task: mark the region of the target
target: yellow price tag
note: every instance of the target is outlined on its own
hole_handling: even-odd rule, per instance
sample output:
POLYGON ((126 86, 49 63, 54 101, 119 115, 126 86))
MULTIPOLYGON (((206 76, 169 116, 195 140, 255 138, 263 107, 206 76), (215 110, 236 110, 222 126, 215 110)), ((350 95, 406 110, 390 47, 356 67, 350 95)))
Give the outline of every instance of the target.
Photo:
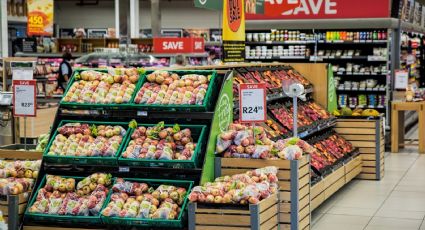
POLYGON ((33 26, 37 26, 35 27, 43 26, 43 17, 41 16, 35 15, 31 15, 33 16, 30 16, 28 20, 32 27, 33 26))

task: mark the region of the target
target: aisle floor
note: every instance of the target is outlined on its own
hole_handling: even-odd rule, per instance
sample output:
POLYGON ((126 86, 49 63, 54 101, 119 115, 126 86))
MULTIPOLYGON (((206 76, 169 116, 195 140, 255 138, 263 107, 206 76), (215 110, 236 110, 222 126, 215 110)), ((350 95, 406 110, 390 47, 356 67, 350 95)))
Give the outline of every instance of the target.
POLYGON ((316 210, 312 213, 312 230, 319 230, 390 230, 394 229, 401 230, 425 230, 425 154, 417 154, 417 148, 405 149, 402 153, 395 154, 386 153, 385 166, 385 177, 380 181, 375 181, 355 180, 351 182, 343 188, 316 210))

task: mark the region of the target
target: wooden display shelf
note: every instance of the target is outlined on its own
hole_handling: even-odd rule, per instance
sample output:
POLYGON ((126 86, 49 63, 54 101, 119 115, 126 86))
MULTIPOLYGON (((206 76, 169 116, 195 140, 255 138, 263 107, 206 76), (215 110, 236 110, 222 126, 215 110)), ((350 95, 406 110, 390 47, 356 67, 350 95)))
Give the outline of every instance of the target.
POLYGON ((311 187, 310 195, 311 199, 311 209, 312 211, 318 207, 326 200, 345 185, 361 173, 362 167, 362 161, 361 156, 357 156, 352 158, 340 167, 336 169, 330 174, 325 177, 320 181, 315 184, 311 187))
POLYGON ((385 140, 383 132, 383 117, 380 116, 375 118, 367 117, 362 117, 350 119, 342 118, 337 119, 336 127, 335 130, 343 137, 359 149, 360 155, 362 156, 363 166, 361 174, 357 177, 360 179, 377 180, 381 180, 384 175, 384 162, 385 140))
MULTIPOLYGON (((49 132, 55 118, 55 117, 58 107, 50 107, 52 108, 38 109, 37 110, 37 116, 35 117, 28 117, 26 120, 27 129, 26 134, 27 138, 36 138, 42 134, 48 133, 49 132)), ((20 137, 24 137, 24 127, 25 121, 24 123, 24 118, 20 117, 19 120, 19 133, 20 137)))
POLYGON ((39 226, 23 226, 23 230, 101 230, 103 229, 95 228, 96 229, 92 228, 88 229, 89 228, 69 228, 57 227, 39 226))
POLYGON ((215 176, 232 175, 268 166, 275 166, 279 168, 278 177, 280 189, 279 194, 279 217, 280 229, 310 229, 310 166, 308 157, 303 157, 302 159, 293 161, 283 160, 244 159, 232 158, 216 158, 215 165, 215 176))
POLYGON ((220 229, 255 230, 275 230, 279 229, 278 222, 278 213, 279 207, 278 198, 278 194, 273 194, 268 198, 263 200, 257 204, 251 204, 245 207, 230 205, 224 205, 220 206, 204 204, 190 203, 188 208, 189 216, 189 230, 207 230, 220 229))
POLYGON ((29 197, 30 192, 26 192, 18 195, 0 195, 0 210, 3 214, 4 219, 8 226, 8 229, 19 229, 19 226, 22 221, 22 217, 25 211, 29 197))

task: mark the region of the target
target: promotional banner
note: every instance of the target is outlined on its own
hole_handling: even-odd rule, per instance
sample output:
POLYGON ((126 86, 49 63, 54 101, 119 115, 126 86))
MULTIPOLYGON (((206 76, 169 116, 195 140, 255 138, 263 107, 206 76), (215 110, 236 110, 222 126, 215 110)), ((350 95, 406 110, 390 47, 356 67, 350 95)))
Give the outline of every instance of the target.
POLYGON ((245 58, 245 21, 244 0, 223 0, 223 26, 222 24, 223 32, 223 62, 244 62, 245 58))
POLYGON ((36 35, 41 36, 53 36, 54 10, 54 0, 28 0, 27 3, 28 12, 27 15, 27 32, 28 36, 36 35))
POLYGON ((350 18, 383 18, 390 17, 390 0, 313 0, 266 0, 264 3, 264 15, 254 14, 247 15, 247 20, 264 19, 337 19, 350 18))
POLYGON ((201 53, 205 52, 204 45, 204 39, 202 38, 171 38, 166 37, 162 38, 154 38, 153 41, 153 46, 155 54, 156 53, 201 53))
MULTIPOLYGON (((245 2, 245 12, 248 14, 260 14, 264 13, 264 1, 266 0, 244 0, 245 2)), ((208 9, 215 10, 222 10, 223 8, 223 1, 219 0, 194 0, 194 5, 195 7, 208 9)))
POLYGON ((338 107, 336 88, 334 78, 332 67, 333 66, 329 65, 328 70, 328 111, 331 112, 335 111, 338 107))

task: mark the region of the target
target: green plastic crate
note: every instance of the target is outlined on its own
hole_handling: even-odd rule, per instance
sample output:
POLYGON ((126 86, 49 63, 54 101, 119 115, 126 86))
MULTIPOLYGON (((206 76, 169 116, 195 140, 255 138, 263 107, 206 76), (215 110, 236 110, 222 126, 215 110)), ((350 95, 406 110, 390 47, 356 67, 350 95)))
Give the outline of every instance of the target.
MULTIPOLYGON (((155 219, 128 218, 120 217, 111 217, 100 215, 102 222, 107 225, 131 226, 144 227, 150 227, 173 228, 183 228, 187 219, 187 214, 188 196, 193 186, 194 182, 192 181, 177 180, 143 179, 124 178, 124 180, 131 182, 147 183, 150 186, 154 186, 155 188, 162 184, 171 185, 185 188, 187 190, 187 194, 185 198, 179 214, 177 219, 173 220, 155 219)), ((110 193, 106 200, 106 204, 102 210, 110 203, 112 193, 110 193)))
POLYGON ((60 127, 68 123, 86 123, 90 125, 94 124, 97 125, 120 125, 126 128, 126 134, 123 138, 119 148, 116 153, 114 157, 96 157, 74 156, 69 156, 47 155, 53 142, 58 133, 57 128, 50 138, 49 142, 43 154, 43 158, 44 162, 59 164, 85 165, 110 165, 115 166, 118 164, 117 159, 122 150, 123 147, 126 142, 127 137, 129 133, 128 123, 122 122, 106 122, 86 121, 82 121, 64 120, 60 122, 59 127, 60 127))
MULTIPOLYGON (((191 130, 194 141, 197 144, 192 157, 190 160, 166 160, 144 159, 126 158, 122 157, 122 153, 127 149, 128 145, 131 140, 131 136, 136 129, 130 129, 118 159, 118 164, 121 166, 134 166, 155 167, 178 168, 194 168, 199 167, 201 163, 202 155, 201 151, 207 140, 207 127, 204 125, 179 125, 181 129, 189 128, 191 130)), ((139 124, 138 127, 143 126, 148 127, 155 126, 155 124, 139 124)), ((173 125, 166 124, 165 127, 172 127, 173 125)))
MULTIPOLYGON (((142 80, 145 74, 140 74, 139 77, 138 81, 135 86, 135 90, 129 102, 127 103, 117 104, 113 103, 109 104, 99 104, 85 103, 69 102, 65 102, 63 98, 60 102, 60 105, 64 107, 78 109, 78 108, 85 109, 91 109, 95 108, 96 109, 107 108, 109 109, 128 108, 132 107, 130 105, 134 100, 135 96, 137 95, 138 89, 142 83, 142 80)), ((70 80, 69 81, 67 88, 65 91, 64 96, 67 94, 71 87, 74 82, 76 81, 75 76, 78 73, 88 70, 92 70, 100 72, 106 73, 109 71, 106 69, 98 69, 82 68, 84 69, 79 69, 75 70, 70 80)))
POLYGON ((187 74, 197 74, 206 76, 211 75, 209 86, 206 93, 205 98, 202 105, 171 105, 149 104, 137 104, 134 102, 135 98, 144 84, 147 80, 147 75, 154 71, 147 71, 142 78, 141 82, 136 89, 136 93, 133 98, 133 100, 129 103, 134 107, 141 110, 160 111, 198 111, 203 112, 207 111, 211 109, 213 103, 211 99, 214 91, 218 91, 217 75, 217 71, 205 70, 185 70, 183 71, 173 70, 169 73, 175 73, 181 76, 187 74))
MULTIPOLYGON (((100 213, 95 216, 82 216, 60 215, 51 214, 33 213, 29 213, 29 208, 33 205, 36 200, 36 198, 40 189, 43 188, 46 182, 46 174, 42 180, 40 184, 28 205, 25 212, 25 218, 30 221, 45 222, 60 224, 73 224, 74 226, 78 226, 82 224, 93 225, 97 225, 102 223, 100 217, 100 213)), ((66 178, 74 178, 76 181, 76 185, 80 181, 86 177, 60 176, 66 178)), ((101 209, 102 211, 108 203, 106 198, 101 209)), ((110 197, 111 190, 110 189, 107 195, 107 198, 110 197)), ((113 178, 112 183, 116 182, 113 178)))

